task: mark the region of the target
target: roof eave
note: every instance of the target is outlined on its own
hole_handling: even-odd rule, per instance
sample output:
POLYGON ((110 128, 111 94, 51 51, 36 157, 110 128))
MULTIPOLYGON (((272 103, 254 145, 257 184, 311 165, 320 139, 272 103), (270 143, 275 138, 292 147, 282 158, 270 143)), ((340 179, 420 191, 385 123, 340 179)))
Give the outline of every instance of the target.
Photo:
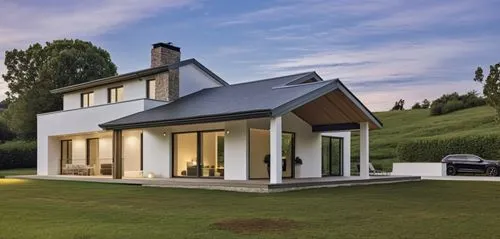
POLYGON ((334 90, 338 89, 356 105, 371 121, 374 124, 379 128, 382 128, 383 126, 382 122, 365 106, 361 102, 352 92, 347 89, 339 79, 335 79, 329 83, 311 92, 284 104, 272 110, 272 117, 279 116, 283 115, 310 102, 327 93, 334 90))
POLYGON ((146 77, 160 73, 166 72, 186 65, 193 64, 223 86, 227 86, 229 84, 209 69, 192 57, 191 59, 184 60, 178 63, 140 70, 119 75, 102 78, 91 81, 59 88, 51 90, 49 92, 54 94, 61 93, 68 93, 74 91, 81 90, 86 88, 95 87, 103 85, 109 84, 146 77))
POLYGON ((239 112, 226 114, 210 115, 194 117, 177 119, 135 123, 126 124, 122 124, 104 123, 98 126, 106 130, 136 129, 139 128, 161 127, 168 126, 192 124, 210 123, 228 121, 249 119, 258 118, 270 117, 272 113, 271 110, 258 110, 254 111, 239 112))
POLYGON ((336 81, 333 81, 319 88, 304 95, 286 103, 273 109, 272 112, 272 116, 280 116, 285 114, 303 105, 304 105, 317 98, 337 88, 337 86, 336 81))

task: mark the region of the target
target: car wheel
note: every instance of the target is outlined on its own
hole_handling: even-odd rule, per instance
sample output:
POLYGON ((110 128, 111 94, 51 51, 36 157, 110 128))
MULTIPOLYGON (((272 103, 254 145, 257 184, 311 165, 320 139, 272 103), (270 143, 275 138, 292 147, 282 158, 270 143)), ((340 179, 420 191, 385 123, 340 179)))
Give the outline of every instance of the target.
POLYGON ((488 167, 486 170, 486 174, 489 176, 498 176, 498 168, 496 167, 488 167))
POLYGON ((455 167, 452 165, 451 165, 447 167, 447 175, 453 176, 456 175, 457 172, 455 167))

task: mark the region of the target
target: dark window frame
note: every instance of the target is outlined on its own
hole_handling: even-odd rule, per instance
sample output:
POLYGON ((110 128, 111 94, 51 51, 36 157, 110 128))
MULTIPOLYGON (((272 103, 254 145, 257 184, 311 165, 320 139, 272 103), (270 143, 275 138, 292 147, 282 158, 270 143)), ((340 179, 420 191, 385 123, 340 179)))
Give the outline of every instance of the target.
POLYGON ((86 165, 89 165, 90 163, 90 146, 89 142, 92 140, 97 140, 97 149, 99 153, 99 140, 100 142, 99 138, 86 138, 86 165))
MULTIPOLYGON (((151 98, 150 91, 150 82, 154 81, 155 83, 156 81, 156 79, 149 79, 147 80, 146 81, 146 98, 149 99, 153 99, 153 100, 157 97, 153 98, 151 98)), ((156 96, 156 92, 155 95, 156 96)))
POLYGON ((118 89, 120 89, 120 87, 123 91, 123 85, 119 86, 117 86, 108 88, 107 93, 108 91, 108 103, 116 103, 121 102, 118 99, 118 89), (112 98, 111 95, 111 91, 114 90, 115 90, 115 97, 114 102, 111 102, 112 98))
POLYGON ((60 140, 60 175, 62 175, 63 163, 63 147, 64 143, 67 143, 67 155, 65 156, 71 158, 71 162, 72 160, 72 139, 67 139, 69 140, 60 140), (71 146, 71 150, 68 150, 70 148, 71 146))
POLYGON ((80 102, 81 108, 87 108, 95 105, 90 105, 90 95, 92 94, 94 97, 94 91, 87 91, 89 92, 84 92, 80 94, 80 102), (87 95, 87 106, 84 106, 84 95, 87 95))
MULTIPOLYGON (((343 148, 344 144, 344 138, 340 137, 330 136, 321 135, 322 143, 322 148, 323 146, 323 140, 326 139, 328 140, 328 147, 330 159, 328 161, 328 174, 323 174, 323 171, 322 173, 322 177, 330 177, 343 176, 344 174, 344 168, 343 170, 344 162, 344 152, 343 148), (339 159, 339 173, 340 174, 336 175, 332 172, 333 166, 331 163, 331 158, 333 155, 333 140, 339 140, 339 146, 338 150, 340 158, 339 159)), ((321 167, 323 170, 323 161, 324 163, 323 156, 323 152, 321 152, 321 167)))
POLYGON ((171 171, 171 176, 177 178, 196 178, 219 179, 224 179, 224 177, 218 177, 202 176, 202 168, 199 166, 203 164, 200 164, 203 152, 202 138, 202 134, 204 133, 217 132, 223 132, 225 138, 226 134, 226 130, 224 129, 216 129, 212 130, 192 131, 188 131, 171 133, 171 166, 172 164, 171 171), (197 154, 197 161, 196 159, 197 167, 197 176, 183 176, 175 175, 176 164, 175 163, 175 136, 179 134, 189 134, 192 133, 196 133, 197 141, 197 148, 196 146, 197 154))

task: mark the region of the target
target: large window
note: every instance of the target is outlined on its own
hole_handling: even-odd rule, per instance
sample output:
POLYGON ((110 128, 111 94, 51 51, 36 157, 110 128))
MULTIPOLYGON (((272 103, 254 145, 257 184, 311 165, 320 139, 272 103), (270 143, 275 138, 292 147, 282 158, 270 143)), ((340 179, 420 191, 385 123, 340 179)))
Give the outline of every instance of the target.
POLYGON ((322 176, 342 176, 343 174, 342 168, 343 154, 343 139, 341 138, 322 136, 322 176))
POLYGON ((155 99, 156 85, 156 80, 148 80, 147 83, 146 88, 147 98, 150 99, 155 99))
POLYGON ((82 93, 81 96, 81 107, 89 107, 94 105, 94 92, 88 92, 86 93, 82 93))
POLYGON ((174 140, 173 149, 174 153, 173 164, 173 175, 177 177, 224 177, 224 131, 211 131, 209 132, 179 133, 173 135, 174 140))
POLYGON ((66 167, 66 165, 71 165, 72 163, 72 141, 70 140, 61 140, 61 172, 62 174, 62 169, 66 167))
POLYGON ((118 86, 120 87, 116 87, 110 88, 108 90, 108 103, 114 103, 119 102, 123 100, 123 86, 118 86))

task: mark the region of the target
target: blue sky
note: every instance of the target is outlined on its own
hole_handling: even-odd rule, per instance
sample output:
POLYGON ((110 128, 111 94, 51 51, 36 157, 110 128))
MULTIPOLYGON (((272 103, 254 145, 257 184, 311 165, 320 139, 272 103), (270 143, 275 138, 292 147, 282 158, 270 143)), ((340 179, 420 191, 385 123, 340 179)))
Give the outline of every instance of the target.
MULTIPOLYGON (((455 91, 462 92, 481 88, 471 80, 477 65, 486 66, 500 61, 500 28, 497 24, 500 19, 500 15, 495 13, 498 1, 451 0, 447 1, 422 0, 408 1, 374 0, 357 1, 351 0, 270 0, 266 1, 206 0, 155 0, 145 1, 123 0, 90 0, 86 1, 54 0, 41 1, 29 0, 0 0, 0 48, 1 52, 15 48, 25 48, 31 43, 63 38, 78 38, 89 41, 108 50, 120 73, 149 67, 151 43, 171 41, 182 48, 182 58, 196 58, 231 84, 304 71, 316 71, 325 79, 339 78, 371 109, 376 111, 387 110, 398 98, 404 98, 409 105, 426 98, 433 99, 442 94, 455 91)), ((5 91, 7 84, 0 82, 0 91, 5 91)), ((4 72, 4 66, 0 64, 0 72, 4 72)))

